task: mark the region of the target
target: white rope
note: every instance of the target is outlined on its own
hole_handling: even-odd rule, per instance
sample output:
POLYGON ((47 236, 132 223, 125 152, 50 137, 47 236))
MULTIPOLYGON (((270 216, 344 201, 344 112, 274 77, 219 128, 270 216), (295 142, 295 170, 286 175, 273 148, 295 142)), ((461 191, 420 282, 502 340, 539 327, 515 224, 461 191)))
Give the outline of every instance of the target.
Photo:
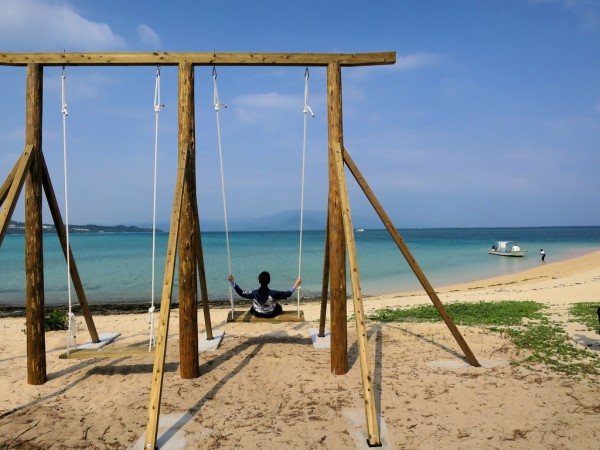
MULTIPOLYGON (((301 192, 300 215, 300 226, 299 249, 298 276, 301 279, 302 271, 302 253, 303 231, 304 198, 305 174, 305 170, 307 130, 307 114, 309 111, 313 118, 314 114, 308 103, 308 89, 309 71, 307 66, 305 73, 304 107, 303 111, 304 115, 303 132, 302 164, 301 179, 301 192)), ((297 312, 299 318, 300 316, 300 303, 302 296, 302 288, 300 285, 297 290, 297 312)))
POLYGON ((149 323, 150 329, 149 350, 150 352, 156 343, 155 320, 155 265, 156 243, 156 222, 157 188, 158 145, 159 119, 159 114, 163 106, 161 103, 160 92, 160 67, 157 66, 156 73, 154 100, 155 122, 154 166, 153 181, 153 204, 152 237, 151 290, 151 306, 149 309, 149 323))
MULTIPOLYGON (((227 108, 227 106, 220 102, 218 94, 217 77, 216 67, 213 67, 213 74, 212 72, 214 90, 213 91, 213 96, 216 119, 218 139, 218 145, 220 169, 222 197, 224 216, 224 221, 226 241, 226 245, 228 265, 228 271, 229 275, 232 275, 232 269, 229 237, 227 211, 227 207, 225 189, 225 184, 224 169, 222 153, 222 147, 220 123, 220 119, 219 112, 221 107, 227 108)), ((231 307, 231 316, 233 320, 235 307, 232 286, 229 284, 228 294, 231 307)))
POLYGON ((69 229, 68 190, 67 143, 67 119, 68 115, 66 99, 66 72, 63 66, 61 77, 61 84, 62 104, 61 108, 63 131, 63 157, 64 179, 65 224, 66 242, 67 278, 68 308, 68 326, 67 349, 67 354, 69 354, 71 347, 71 338, 73 338, 74 348, 77 349, 76 336, 76 318, 72 311, 71 276, 70 245, 69 229))

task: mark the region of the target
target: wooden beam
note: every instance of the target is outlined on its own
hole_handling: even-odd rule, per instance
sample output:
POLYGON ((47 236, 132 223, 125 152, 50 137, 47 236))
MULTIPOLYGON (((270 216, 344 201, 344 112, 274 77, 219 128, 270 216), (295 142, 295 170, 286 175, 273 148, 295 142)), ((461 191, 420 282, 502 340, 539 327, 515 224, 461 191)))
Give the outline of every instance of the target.
POLYGON ((331 356, 331 372, 337 375, 348 373, 347 322, 346 269, 342 216, 335 163, 335 148, 338 146, 342 147, 342 103, 341 80, 341 67, 337 64, 330 64, 327 69, 328 121, 329 179, 328 216, 329 236, 329 270, 330 292, 331 356))
POLYGON ((15 173, 11 181, 10 188, 7 193, 5 201, 0 212, 0 247, 1 245, 16 205, 30 166, 34 152, 33 145, 27 145, 20 158, 19 159, 15 173))
POLYGON ((179 276, 178 280, 179 290, 179 337, 180 359, 180 376, 184 379, 190 379, 199 377, 198 336, 198 321, 197 270, 197 232, 200 228, 196 226, 194 208, 196 195, 195 146, 194 82, 194 67, 188 63, 182 63, 179 68, 179 112, 178 116, 179 142, 179 148, 188 148, 188 160, 184 183, 179 235, 179 276))
POLYGON ((98 334, 89 306, 87 299, 71 247, 67 245, 66 228, 62 219, 58 202, 53 187, 43 153, 40 153, 42 164, 42 182, 47 201, 61 246, 65 260, 69 257, 70 274, 86 324, 92 342, 96 343, 100 342, 98 334))
POLYGON ((472 366, 479 367, 480 365, 478 361, 447 311, 419 265, 385 211, 346 149, 345 148, 343 156, 346 164, 388 231, 431 300, 472 366))
POLYGON ((40 155, 42 150, 43 71, 43 66, 36 64, 29 64, 27 68, 26 111, 26 144, 33 147, 25 188, 25 230, 26 308, 27 361, 28 384, 37 385, 44 384, 47 378, 46 369, 44 314, 43 228, 42 215, 42 167, 40 155))
POLYGON ((226 52, 183 52, 117 53, 16 53, 0 52, 0 65, 8 65, 23 66, 33 63, 49 66, 151 66, 159 65, 166 66, 177 66, 185 62, 193 65, 268 66, 326 66, 333 63, 343 66, 361 66, 394 64, 396 60, 396 52, 356 53, 349 54, 327 53, 298 53, 226 52))
POLYGON ((20 161, 20 157, 16 162, 11 171, 0 188, 0 208, 5 201, 11 186, 20 161))
POLYGON ((148 417, 144 448, 153 450, 156 446, 164 372, 171 303, 176 259, 178 235, 180 227, 180 219, 186 171, 187 171, 189 149, 185 147, 179 149, 178 168, 170 227, 164 276, 156 346, 154 360, 151 391, 148 412, 148 417))
POLYGON ((374 394, 373 376, 370 366, 370 360, 368 346, 368 341, 360 282, 359 268, 348 194, 341 146, 337 145, 335 149, 335 161, 343 218, 344 234, 347 248, 352 288, 354 312, 357 334, 364 402, 368 434, 368 439, 369 446, 377 446, 381 444, 380 440, 374 394))

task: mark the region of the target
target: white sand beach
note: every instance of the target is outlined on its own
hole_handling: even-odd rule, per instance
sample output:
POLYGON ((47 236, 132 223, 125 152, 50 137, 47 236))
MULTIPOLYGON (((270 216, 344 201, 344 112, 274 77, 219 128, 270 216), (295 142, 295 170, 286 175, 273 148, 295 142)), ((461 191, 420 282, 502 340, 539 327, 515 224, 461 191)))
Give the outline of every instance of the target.
MULTIPOLYGON (((492 363, 486 367, 454 367, 463 354, 445 324, 384 324, 368 321, 369 340, 383 448, 398 449, 521 448, 596 449, 600 440, 600 377, 591 375, 582 378, 556 373, 542 365, 529 368, 509 363, 525 357, 504 335, 476 327, 458 327, 479 361, 492 363)), ((166 434, 159 430, 159 445, 163 448, 236 449, 273 449, 290 448, 321 449, 366 448, 366 432, 354 322, 349 320, 350 370, 347 375, 332 375, 328 350, 313 348, 307 330, 318 326, 319 303, 304 304, 305 323, 226 323, 227 309, 211 310, 213 329, 226 332, 218 350, 200 354, 200 378, 182 381, 178 372, 178 311, 172 311, 161 412, 166 434)), ((57 357, 65 351, 66 332, 46 333, 48 383, 41 386, 27 385, 24 318, 5 318, 0 320, 0 448, 50 449, 77 448, 134 448, 145 433, 153 360, 151 356, 112 359, 68 360, 57 357)), ((442 302, 532 300, 549 305, 553 317, 568 319, 566 312, 570 303, 600 301, 600 251, 570 260, 543 264, 527 272, 438 289, 442 302)), ((99 332, 119 332, 123 334, 112 346, 125 347, 147 342, 148 316, 134 314, 94 316, 99 332)), ((425 304, 431 302, 422 291, 364 298, 366 312, 385 307, 425 304)), ((600 336, 570 322, 567 327, 573 338, 593 352, 600 352, 600 336)), ((88 339, 82 318, 79 341, 88 339)), ((199 310, 199 322, 203 330, 203 314, 199 310)))

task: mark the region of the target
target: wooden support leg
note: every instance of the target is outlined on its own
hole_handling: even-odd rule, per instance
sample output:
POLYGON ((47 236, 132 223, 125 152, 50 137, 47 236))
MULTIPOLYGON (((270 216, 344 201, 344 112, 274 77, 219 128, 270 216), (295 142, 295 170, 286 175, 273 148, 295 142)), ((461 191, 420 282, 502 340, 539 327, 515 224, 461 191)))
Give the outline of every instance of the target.
POLYGON ((371 370, 368 346, 368 341, 360 283, 360 279, 354 234, 344 170, 341 145, 335 149, 336 157, 335 159, 340 198, 342 209, 344 230, 351 278, 354 310, 362 378, 363 394, 368 432, 368 442, 370 446, 380 446, 380 440, 374 393, 373 375, 371 370))
POLYGON ((68 252, 70 264, 70 274, 86 324, 92 342, 95 343, 101 342, 99 338, 83 286, 71 248, 67 248, 66 228, 62 219, 59 207, 50 177, 43 153, 40 153, 42 164, 42 181, 44 190, 49 207, 60 243, 66 261, 68 252))
POLYGON ((193 210, 195 215, 196 231, 197 238, 196 243, 196 249, 197 267, 200 286, 202 306, 203 310, 205 325, 207 340, 212 340, 213 338, 212 326, 208 298, 208 290, 207 286, 204 261, 199 218, 197 200, 195 200, 193 210))
POLYGON ((329 263, 330 265, 329 256, 329 225, 327 222, 326 231, 324 257, 323 278, 321 298, 320 321, 318 335, 318 337, 325 337, 326 318, 327 308, 327 304, 329 284, 329 263))
POLYGON ((12 169, 0 188, 0 207, 2 206, 12 185, 13 180, 17 171, 19 164, 21 160, 21 157, 19 157, 12 169))
POLYGON ((153 450, 156 446, 164 372, 172 293, 174 277, 181 209, 188 156, 188 149, 185 148, 180 156, 170 228, 160 310, 156 348, 154 358, 152 381, 144 448, 153 450))
POLYGON ((10 184, 8 183, 8 179, 3 185, 3 189, 7 192, 3 195, 4 199, 2 208, 0 211, 0 245, 1 247, 7 229, 18 200, 21 191, 26 179, 33 156, 33 145, 27 145, 18 162, 10 184))
POLYGON ((380 218, 428 295, 457 342, 472 366, 479 367, 480 365, 478 361, 452 319, 444 307, 437 294, 431 285, 415 259, 387 214, 372 191, 346 149, 345 148, 343 156, 346 164, 380 218))

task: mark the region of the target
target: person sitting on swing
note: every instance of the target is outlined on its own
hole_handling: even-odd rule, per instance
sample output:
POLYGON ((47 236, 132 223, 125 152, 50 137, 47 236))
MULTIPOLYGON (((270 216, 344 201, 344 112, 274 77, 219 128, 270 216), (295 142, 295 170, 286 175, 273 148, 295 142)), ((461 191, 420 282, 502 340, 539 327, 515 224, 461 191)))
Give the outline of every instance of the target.
POLYGON ((289 298, 302 282, 300 276, 291 288, 286 291, 278 291, 270 289, 268 286, 270 282, 270 274, 264 270, 258 277, 260 287, 255 290, 242 290, 234 280, 233 275, 229 275, 229 280, 239 296, 247 299, 252 300, 252 306, 249 312, 256 317, 267 318, 272 318, 282 313, 282 306, 276 301, 289 298))

